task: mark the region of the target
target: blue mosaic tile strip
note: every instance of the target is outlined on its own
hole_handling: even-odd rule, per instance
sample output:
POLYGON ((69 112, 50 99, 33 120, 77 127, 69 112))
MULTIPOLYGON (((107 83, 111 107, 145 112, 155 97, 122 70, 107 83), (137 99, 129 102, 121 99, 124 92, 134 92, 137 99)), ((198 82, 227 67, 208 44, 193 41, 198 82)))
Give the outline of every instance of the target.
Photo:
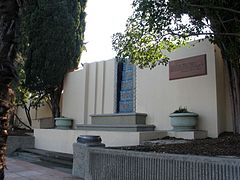
POLYGON ((126 90, 132 90, 133 88, 133 81, 131 80, 125 80, 121 82, 121 91, 126 90))
POLYGON ((120 99, 124 101, 125 100, 133 100, 133 90, 128 90, 124 91, 121 91, 120 94, 120 99))
POLYGON ((134 65, 130 64, 123 64, 123 71, 128 70, 133 70, 134 69, 134 65))
POLYGON ((129 64, 128 62, 124 63, 118 63, 118 61, 115 65, 115 104, 114 108, 116 113, 127 113, 134 112, 136 107, 135 106, 136 99, 135 94, 135 87, 136 89, 135 83, 136 73, 136 69, 135 65, 129 64))
POLYGON ((128 71, 123 71, 122 76, 122 80, 132 80, 133 78, 133 70, 126 70, 128 71))
POLYGON ((119 104, 119 113, 128 113, 133 112, 133 101, 132 100, 130 101, 120 101, 119 104))

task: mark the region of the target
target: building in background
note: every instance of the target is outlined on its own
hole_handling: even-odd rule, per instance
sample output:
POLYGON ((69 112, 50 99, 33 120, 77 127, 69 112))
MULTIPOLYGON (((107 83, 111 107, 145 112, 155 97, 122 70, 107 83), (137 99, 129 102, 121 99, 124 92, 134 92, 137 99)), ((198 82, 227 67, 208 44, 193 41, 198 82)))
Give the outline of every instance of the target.
POLYGON ((73 128, 69 130, 55 129, 35 129, 34 131, 36 148, 68 153, 72 153, 72 145, 76 140, 79 135, 87 134, 92 135, 100 135, 103 141, 107 146, 128 145, 135 145, 144 140, 160 138, 169 135, 177 137, 192 138, 216 137, 221 133, 227 131, 232 131, 232 123, 229 102, 229 97, 223 63, 219 49, 214 45, 206 41, 198 43, 194 42, 195 46, 181 48, 170 54, 170 62, 168 66, 158 66, 152 70, 146 69, 140 69, 134 65, 117 63, 114 59, 111 60, 85 64, 83 69, 69 73, 66 78, 64 84, 64 90, 62 98, 62 115, 73 119, 73 128), (186 106, 188 110, 199 114, 197 129, 199 131, 179 132, 170 131, 172 130, 169 119, 169 115, 180 106, 186 106))

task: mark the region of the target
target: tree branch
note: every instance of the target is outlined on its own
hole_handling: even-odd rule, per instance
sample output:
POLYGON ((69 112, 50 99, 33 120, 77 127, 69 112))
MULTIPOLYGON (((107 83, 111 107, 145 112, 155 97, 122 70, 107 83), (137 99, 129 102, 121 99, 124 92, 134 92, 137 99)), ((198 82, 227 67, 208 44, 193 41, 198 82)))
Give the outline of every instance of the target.
POLYGON ((216 14, 222 26, 226 33, 228 31, 223 22, 218 12, 216 12, 216 14))
POLYGON ((237 18, 233 18, 231 19, 222 21, 223 24, 235 21, 238 22, 240 22, 240 20, 235 19, 237 18))
POLYGON ((16 113, 14 113, 15 117, 19 120, 18 121, 28 128, 31 129, 33 129, 31 127, 24 123, 16 113))
POLYGON ((215 6, 211 6, 201 5, 192 4, 188 4, 189 6, 194 7, 204 8, 215 9, 228 11, 234 13, 240 14, 240 11, 229 8, 215 6))
POLYGON ((201 33, 191 33, 187 35, 184 35, 172 32, 173 33, 168 34, 171 35, 175 35, 185 37, 195 36, 202 35, 212 35, 227 36, 233 36, 240 37, 240 33, 226 33, 228 32, 224 33, 214 33, 208 32, 210 33, 207 32, 203 33, 205 32, 201 33))

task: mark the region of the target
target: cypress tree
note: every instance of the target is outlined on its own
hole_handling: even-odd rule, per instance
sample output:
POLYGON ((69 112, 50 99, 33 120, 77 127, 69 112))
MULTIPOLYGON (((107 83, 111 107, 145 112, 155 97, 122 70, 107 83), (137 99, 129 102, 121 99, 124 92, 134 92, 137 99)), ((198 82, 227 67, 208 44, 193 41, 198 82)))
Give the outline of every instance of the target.
POLYGON ((82 51, 84 48, 84 43, 85 19, 86 13, 84 12, 87 0, 51 0, 53 1, 45 0, 39 0, 37 1, 33 1, 26 5, 22 11, 22 41, 21 41, 23 49, 22 53, 27 57, 25 65, 26 79, 26 86, 33 91, 44 92, 49 97, 51 104, 53 117, 60 117, 60 110, 59 105, 63 84, 64 77, 69 71, 77 68, 79 63, 82 51))

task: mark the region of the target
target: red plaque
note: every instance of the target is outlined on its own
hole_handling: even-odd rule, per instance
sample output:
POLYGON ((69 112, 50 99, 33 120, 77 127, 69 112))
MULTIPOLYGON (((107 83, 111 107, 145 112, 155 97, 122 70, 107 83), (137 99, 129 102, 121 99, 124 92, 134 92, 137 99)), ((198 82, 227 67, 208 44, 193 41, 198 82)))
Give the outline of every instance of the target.
POLYGON ((178 60, 170 61, 169 64, 169 79, 171 80, 184 78, 198 76, 206 75, 207 73, 206 58, 206 54, 202 55, 186 58, 178 60))

